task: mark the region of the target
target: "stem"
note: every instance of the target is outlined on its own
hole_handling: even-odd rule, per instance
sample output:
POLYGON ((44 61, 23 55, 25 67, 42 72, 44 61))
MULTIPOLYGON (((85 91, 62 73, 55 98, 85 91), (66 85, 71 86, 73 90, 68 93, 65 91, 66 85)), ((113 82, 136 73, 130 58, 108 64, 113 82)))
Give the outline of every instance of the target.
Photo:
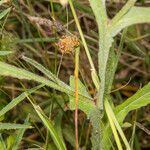
POLYGON ((78 89, 78 81, 79 67, 79 56, 80 48, 78 48, 80 47, 76 48, 75 55, 75 69, 74 73, 75 79, 75 99, 76 103, 75 101, 76 106, 75 113, 75 134, 76 146, 76 150, 80 149, 79 148, 78 135, 78 102, 79 98, 78 89))
MULTIPOLYGON (((68 2, 69 2, 72 13, 77 27, 82 41, 83 43, 84 49, 85 47, 86 54, 88 58, 91 68, 91 71, 92 69, 95 73, 97 77, 96 77, 95 81, 97 81, 98 77, 96 73, 96 72, 93 61, 92 60, 91 55, 90 55, 88 47, 85 39, 80 25, 79 21, 77 16, 73 5, 72 0, 68 0, 68 2)), ((96 84, 95 86, 97 87, 96 84)))
POLYGON ((58 78, 61 66, 63 58, 63 54, 62 53, 60 61, 57 72, 57 76, 56 74, 57 78, 58 78))

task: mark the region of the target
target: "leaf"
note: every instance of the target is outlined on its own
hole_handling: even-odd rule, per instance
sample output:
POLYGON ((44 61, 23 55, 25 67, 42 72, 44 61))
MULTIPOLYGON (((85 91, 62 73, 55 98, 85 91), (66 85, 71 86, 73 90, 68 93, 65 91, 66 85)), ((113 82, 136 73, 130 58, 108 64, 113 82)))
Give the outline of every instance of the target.
MULTIPOLYGON (((15 138, 14 141, 12 148, 12 150, 16 150, 19 149, 19 145, 22 139, 23 135, 25 131, 25 129, 19 129, 15 138)), ((24 125, 27 125, 29 120, 29 116, 28 115, 25 121, 24 125)))
MULTIPOLYGON (((115 115, 118 121, 121 126, 123 125, 123 121, 128 113, 132 110, 134 110, 147 105, 150 104, 150 84, 149 84, 145 86, 141 89, 135 94, 124 102, 116 107, 114 110, 115 115)), ((104 126, 103 133, 103 137, 102 142, 104 146, 105 144, 105 148, 106 150, 110 150, 111 144, 111 140, 110 140, 112 135, 112 131, 111 131, 109 123, 107 122, 104 126)))
POLYGON ((32 80, 37 82, 42 83, 50 87, 65 93, 69 94, 69 90, 65 88, 64 87, 57 84, 45 78, 30 72, 25 70, 26 69, 23 69, 16 67, 12 65, 7 64, 3 62, 0 62, 0 75, 7 76, 11 76, 19 79, 23 79, 32 80))
POLYGON ((17 129, 30 128, 32 127, 28 125, 19 124, 7 123, 0 123, 0 130, 6 130, 17 129))
POLYGON ((6 9, 0 13, 0 19, 1 19, 6 15, 8 14, 6 13, 9 13, 11 9, 12 8, 8 8, 6 9))
MULTIPOLYGON (((20 79, 24 79, 31 80, 41 83, 57 90, 65 93, 69 96, 75 97, 74 96, 74 90, 71 88, 66 88, 65 86, 59 85, 45 78, 30 72, 25 70, 26 69, 23 69, 16 67, 12 65, 10 65, 0 61, 0 75, 6 76, 10 76, 20 79)), ((85 96, 87 95, 82 95, 79 91, 79 108, 83 111, 88 115, 91 110, 95 108, 95 105, 93 101, 90 101, 93 99, 89 97, 85 96)))
POLYGON ((105 85, 106 93, 110 93, 111 91, 113 81, 114 77, 117 67, 120 55, 123 48, 124 40, 125 42, 125 37, 127 30, 128 29, 124 29, 122 34, 121 37, 119 46, 117 52, 115 52, 115 49, 113 45, 111 49, 110 48, 109 56, 107 64, 106 75, 106 83, 105 85))
POLYGON ((40 85, 38 86, 37 86, 31 89, 27 90, 27 91, 22 93, 22 94, 15 98, 1 110, 0 111, 0 117, 10 110, 14 107, 19 103, 25 99, 27 95, 28 95, 35 92, 35 91, 44 86, 45 85, 40 85))
MULTIPOLYGON (((82 82, 78 79, 78 85, 79 93, 84 95, 88 97, 91 97, 87 91, 86 87, 84 86, 82 82)), ((75 104, 76 106, 75 101, 75 97, 71 96, 68 98, 70 98, 70 102, 68 103, 70 103, 70 107, 71 109, 75 109, 75 104)), ((70 86, 74 91, 75 87, 75 77, 74 76, 70 76, 70 86)))
POLYGON ((33 104, 35 110, 42 121, 43 123, 49 131, 52 137, 55 144, 59 150, 66 150, 66 147, 64 143, 61 139, 61 136, 60 138, 57 132, 53 126, 52 122, 50 120, 43 112, 39 106, 33 104))
POLYGON ((123 28, 136 24, 146 23, 150 23, 150 15, 147 14, 150 14, 150 8, 136 7, 132 7, 119 21, 114 24, 110 24, 110 28, 109 29, 110 33, 113 37, 119 33, 123 28))
POLYGON ((68 124, 69 125, 66 124, 62 130, 63 130, 63 133, 65 140, 71 144, 71 146, 75 148, 75 136, 73 128, 68 124))
POLYGON ((60 85, 63 86, 67 87, 65 88, 67 89, 68 88, 69 90, 69 86, 67 85, 59 79, 51 72, 48 70, 43 66, 37 62, 31 59, 24 56, 23 57, 24 60, 32 65, 40 71, 45 75, 51 80, 54 82, 55 82, 60 85))
POLYGON ((99 63, 99 72, 100 80, 101 80, 99 93, 98 102, 98 108, 99 106, 102 111, 103 109, 103 102, 107 93, 108 90, 106 85, 108 80, 106 80, 107 72, 107 66, 109 57, 110 49, 110 48, 112 44, 113 40, 108 33, 105 33, 105 36, 101 37, 100 42, 99 40, 100 44, 99 43, 100 47, 98 57, 99 55, 98 59, 99 63))
POLYGON ((43 73, 51 80, 55 82, 57 81, 57 79, 55 75, 53 74, 51 74, 53 73, 48 70, 43 66, 37 62, 31 59, 24 56, 23 55, 22 59, 29 63, 39 70, 43 73))
POLYGON ((6 150, 6 145, 4 140, 0 132, 0 149, 6 150))
MULTIPOLYGON (((108 18, 107 17, 106 9, 105 2, 104 0, 98 0, 100 1, 94 0, 89 0, 90 4, 90 6, 91 6, 93 11, 96 18, 96 20, 98 24, 98 26, 102 25, 104 25, 99 28, 105 28, 105 24, 106 24, 108 18)), ((102 30, 103 29, 99 30, 102 31, 102 30)))
POLYGON ((14 53, 11 51, 0 51, 0 56, 3 56, 8 55, 14 53))
POLYGON ((118 122, 122 124, 124 119, 125 119, 126 115, 131 111, 147 105, 150 104, 150 83, 148 84, 141 89, 135 94, 133 96, 129 98, 124 102, 115 108, 115 112, 118 122))
POLYGON ((137 0, 128 0, 127 2, 123 7, 115 16, 112 20, 112 22, 111 20, 112 24, 114 24, 120 20, 128 11, 132 8, 137 0))

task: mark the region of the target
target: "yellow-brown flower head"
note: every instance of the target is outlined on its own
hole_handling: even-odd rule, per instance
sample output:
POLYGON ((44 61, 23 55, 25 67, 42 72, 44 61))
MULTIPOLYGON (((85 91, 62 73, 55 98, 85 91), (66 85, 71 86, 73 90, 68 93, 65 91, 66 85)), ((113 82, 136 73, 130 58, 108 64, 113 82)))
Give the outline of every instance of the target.
POLYGON ((66 36, 62 36, 59 40, 57 44, 58 48, 61 52, 63 54, 65 54, 70 53, 74 51, 75 47, 79 46, 80 42, 79 44, 79 40, 76 36, 72 36, 64 35, 66 36))

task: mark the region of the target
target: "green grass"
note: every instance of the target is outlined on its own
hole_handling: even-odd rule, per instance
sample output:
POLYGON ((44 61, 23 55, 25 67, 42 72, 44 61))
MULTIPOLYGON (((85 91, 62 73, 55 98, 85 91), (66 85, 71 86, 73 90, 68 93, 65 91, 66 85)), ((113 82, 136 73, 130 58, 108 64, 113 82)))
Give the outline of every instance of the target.
POLYGON ((0 149, 42 149, 51 150, 79 149, 79 147, 84 149, 103 150, 117 149, 121 150, 125 149, 129 150, 146 148, 148 145, 143 142, 148 139, 147 130, 145 132, 136 127, 135 117, 137 122, 141 122, 145 128, 148 126, 148 114, 140 108, 148 109, 150 102, 150 88, 149 79, 150 57, 148 49, 150 45, 148 41, 150 29, 149 31, 150 15, 149 17, 150 9, 143 6, 144 3, 149 4, 145 1, 128 0, 126 4, 122 2, 122 7, 116 2, 111 2, 107 5, 101 0, 89 0, 84 2, 68 0, 67 8, 63 6, 58 2, 41 0, 23 1, 23 3, 18 1, 6 2, 2 0, 0 3, 0 23, 1 27, 0 42, 0 116, 0 128, 1 132, 0 137, 0 149), (55 43, 60 39, 62 35, 77 35, 80 40, 79 48, 72 53, 62 55, 55 43), (48 26, 42 19, 52 20, 53 26, 48 26), (36 16, 38 21, 36 23, 28 19, 29 16, 36 16), (120 11, 113 11, 120 6, 120 11), (69 27, 60 29, 65 24, 69 27), (110 18, 108 14, 115 17, 110 18), (126 124, 131 125, 125 128, 126 124), (59 72, 59 79, 58 77, 57 72, 59 72))

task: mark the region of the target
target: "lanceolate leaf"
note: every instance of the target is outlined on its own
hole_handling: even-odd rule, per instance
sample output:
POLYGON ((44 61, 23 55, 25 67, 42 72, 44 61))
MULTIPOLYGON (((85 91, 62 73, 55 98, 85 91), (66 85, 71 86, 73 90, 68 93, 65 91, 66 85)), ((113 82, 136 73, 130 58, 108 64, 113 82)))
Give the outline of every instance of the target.
POLYGON ((24 56, 23 55, 23 59, 32 65, 40 71, 45 75, 51 80, 56 83, 62 86, 65 86, 66 90, 68 88, 69 90, 69 86, 67 85, 55 76, 52 72, 48 70, 43 66, 37 62, 32 59, 28 58, 24 56))
POLYGON ((34 80, 34 81, 45 84, 45 85, 50 86, 50 87, 63 92, 68 93, 70 92, 66 89, 67 88, 62 87, 59 85, 58 85, 55 83, 45 78, 30 72, 20 68, 10 65, 6 64, 7 63, 0 62, 0 75, 9 76, 10 76, 20 79, 34 80))
POLYGON ((112 24, 114 24, 120 20, 128 11, 132 8, 137 0, 128 0, 127 2, 123 7, 116 15, 112 20, 112 24))
POLYGON ((49 131, 52 137, 54 142, 55 142, 56 145, 59 150, 66 150, 66 147, 63 141, 59 135, 58 134, 49 118, 45 115, 39 106, 33 104, 35 110, 42 121, 46 127, 49 131))
POLYGON ((0 57, 3 56, 4 56, 14 53, 11 51, 0 51, 0 57))
POLYGON ((115 108, 115 112, 117 119, 120 123, 122 123, 127 114, 132 110, 134 110, 147 105, 150 104, 150 82, 149 84, 145 86, 141 89, 135 94, 131 97, 129 98, 124 102, 115 108))
POLYGON ((109 30, 112 36, 114 37, 116 35, 124 28, 131 25, 143 23, 149 23, 150 21, 150 8, 136 7, 132 7, 119 21, 114 24, 110 24, 110 28, 109 30))
POLYGON ((7 8, 7 9, 1 12, 0 15, 0 19, 2 19, 6 14, 7 16, 7 14, 11 9, 12 8, 7 8))
MULTIPOLYGON (((74 96, 74 90, 70 88, 66 88, 65 86, 59 85, 45 78, 30 72, 20 68, 16 67, 12 65, 7 64, 3 62, 0 62, 0 75, 7 76, 16 77, 14 78, 23 79, 32 80, 43 84, 55 89, 62 92, 66 93, 68 95, 74 96)), ((79 91, 79 108, 83 111, 88 115, 91 110, 95 108, 94 102, 90 101, 92 100, 91 98, 86 96, 87 95, 82 95, 79 91)))
POLYGON ((45 85, 40 85, 38 86, 28 90, 27 91, 22 93, 22 94, 15 98, 1 110, 0 111, 0 117, 10 110, 14 107, 19 103, 25 99, 26 97, 26 95, 28 95, 35 92, 35 91, 44 86, 45 85))
MULTIPOLYGON (((150 82, 149 84, 145 86, 141 89, 135 94, 124 102, 115 108, 114 110, 116 118, 120 124, 121 125, 122 125, 125 118, 127 114, 131 111, 147 105, 150 104, 150 82)), ((112 135, 112 131, 111 131, 109 123, 108 122, 105 126, 103 133, 103 137, 102 142, 104 146, 105 144, 105 149, 108 150, 110 149, 111 145, 111 140, 110 140, 112 135)))
POLYGON ((7 129, 5 130, 16 129, 20 129, 27 128, 31 128, 31 126, 27 125, 20 124, 6 123, 0 123, 0 130, 4 130, 7 129))
MULTIPOLYGON (((12 150, 16 150, 19 149, 19 145, 22 139, 24 133, 26 129, 19 129, 17 133, 17 135, 14 142, 12 149, 12 150)), ((29 116, 27 116, 27 119, 26 117, 24 125, 27 125, 29 120, 29 116)))

